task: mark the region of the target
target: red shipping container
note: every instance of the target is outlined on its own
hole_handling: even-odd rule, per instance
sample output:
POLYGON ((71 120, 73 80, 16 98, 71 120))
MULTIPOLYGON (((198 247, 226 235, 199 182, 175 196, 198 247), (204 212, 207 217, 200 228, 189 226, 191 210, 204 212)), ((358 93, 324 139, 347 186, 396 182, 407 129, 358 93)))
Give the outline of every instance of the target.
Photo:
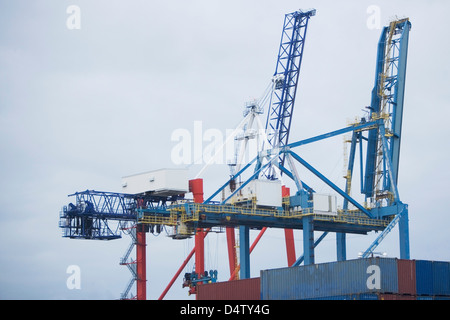
POLYGON ((416 297, 411 295, 407 295, 391 294, 379 294, 378 299, 381 300, 416 300, 416 297))
POLYGON ((260 278, 251 278, 249 279, 237 280, 225 282, 221 282, 206 284, 199 284, 197 288, 197 300, 260 300, 260 278))
POLYGON ((416 275, 415 260, 409 260, 397 259, 398 277, 398 293, 401 295, 416 295, 416 275))

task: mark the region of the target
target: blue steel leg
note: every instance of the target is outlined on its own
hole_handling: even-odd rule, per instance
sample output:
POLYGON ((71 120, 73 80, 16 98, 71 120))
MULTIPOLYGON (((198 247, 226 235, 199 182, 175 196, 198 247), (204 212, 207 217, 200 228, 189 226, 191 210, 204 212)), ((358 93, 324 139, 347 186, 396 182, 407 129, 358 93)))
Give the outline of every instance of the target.
POLYGON ((250 246, 249 235, 249 227, 247 226, 240 226, 239 229, 239 237, 240 241, 239 245, 240 257, 240 279, 246 279, 250 278, 250 254, 249 250, 250 246))
MULTIPOLYGON (((318 244, 327 236, 329 232, 323 232, 321 236, 314 242, 314 248, 317 247, 318 244)), ((301 255, 291 267, 295 267, 300 265, 304 260, 304 255, 301 255)))
MULTIPOLYGON (((351 143, 350 154, 347 172, 345 192, 350 196, 351 188, 351 183, 353 175, 354 162, 355 158, 356 150, 356 145, 360 136, 360 132, 353 132, 351 143)), ((336 233, 337 261, 346 261, 346 237, 345 233, 336 233)), ((344 198, 343 209, 346 210, 348 209, 348 200, 344 198)), ((362 143, 359 144, 362 145, 362 143)))
POLYGON ((410 259, 410 254, 409 233, 409 226, 408 209, 406 208, 404 212, 402 214, 399 221, 399 232, 400 254, 400 259, 410 259))
POLYGON ((336 233, 336 237, 337 253, 337 261, 345 261, 346 259, 346 234, 344 233, 336 233))
POLYGON ((314 238, 313 217, 311 216, 307 216, 303 218, 303 235, 304 257, 304 265, 307 265, 314 264, 314 238))

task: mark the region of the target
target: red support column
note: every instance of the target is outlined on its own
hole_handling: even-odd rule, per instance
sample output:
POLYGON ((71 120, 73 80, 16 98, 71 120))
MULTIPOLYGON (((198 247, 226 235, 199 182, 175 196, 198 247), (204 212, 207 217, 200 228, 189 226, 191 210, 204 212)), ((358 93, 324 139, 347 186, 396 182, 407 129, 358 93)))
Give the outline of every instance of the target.
POLYGON ((285 234, 286 246, 287 256, 288 266, 292 266, 295 262, 296 260, 295 247, 294 238, 293 229, 285 229, 285 234))
MULTIPOLYGON (((296 261, 295 246, 294 238, 293 229, 285 229, 285 238, 286 246, 287 258, 288 266, 292 266, 295 262, 296 261)), ((285 198, 290 196, 290 188, 288 188, 284 186, 282 186, 282 198, 285 199, 285 198)))
POLYGON ((199 277, 199 278, 203 276, 204 274, 205 269, 204 264, 204 234, 203 229, 199 228, 196 230, 195 239, 195 270, 199 277))
POLYGON ((136 227, 136 266, 137 278, 136 282, 137 290, 137 300, 146 300, 146 226, 138 224, 136 227))
MULTIPOLYGON (((197 228, 195 236, 195 270, 199 277, 203 276, 205 270, 204 267, 204 232, 202 228, 197 228)), ((196 203, 203 203, 204 199, 203 198, 203 179, 195 179, 189 181, 189 191, 193 193, 194 201, 196 203)))
POLYGON ((230 275, 231 275, 235 272, 236 268, 236 251, 235 232, 234 227, 226 227, 227 244, 228 250, 229 265, 230 271, 230 275))

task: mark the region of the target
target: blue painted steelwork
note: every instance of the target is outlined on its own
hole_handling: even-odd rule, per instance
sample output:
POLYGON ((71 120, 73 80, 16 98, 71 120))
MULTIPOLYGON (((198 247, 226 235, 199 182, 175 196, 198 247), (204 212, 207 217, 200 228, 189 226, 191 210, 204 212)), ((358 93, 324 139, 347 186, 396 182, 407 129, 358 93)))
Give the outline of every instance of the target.
POLYGON ((395 215, 395 216, 386 228, 380 234, 364 253, 362 254, 362 258, 368 258, 370 255, 374 250, 383 240, 387 235, 395 226, 399 221, 400 220, 402 215, 407 213, 407 206, 404 206, 404 209, 399 213, 395 215))
POLYGON ((383 119, 384 128, 379 127, 370 131, 368 137, 366 165, 364 180, 363 192, 367 198, 372 198, 378 202, 384 200, 390 203, 389 193, 395 193, 393 186, 397 186, 398 180, 399 160, 405 84, 409 31, 412 25, 407 18, 398 21, 394 21, 388 26, 383 29, 378 46, 375 83, 372 93, 369 119, 383 119), (388 173, 386 161, 391 161, 391 172, 388 173), (386 146, 383 147, 383 137, 387 138, 386 146))
MULTIPOLYGON (((383 122, 375 129, 370 130, 368 136, 366 163, 362 193, 378 207, 393 205, 397 203, 401 204, 397 186, 398 180, 400 148, 405 86, 408 45, 411 24, 407 18, 392 22, 383 29, 378 46, 375 83, 372 96, 369 119, 378 119, 383 122)), ((394 219, 393 226, 399 221, 400 258, 409 259, 410 255, 409 238, 408 213, 406 209, 401 217, 394 219)), ((368 250, 374 249, 392 228, 390 228, 374 241, 368 250)))
POLYGON ((314 223, 313 218, 312 216, 308 216, 304 218, 303 219, 303 237, 304 259, 304 263, 305 265, 314 264, 315 259, 314 258, 314 223))
POLYGON ((110 240, 121 238, 121 232, 117 225, 114 231, 111 229, 109 221, 136 221, 136 216, 135 211, 136 205, 135 200, 132 196, 124 194, 109 192, 102 192, 90 190, 82 191, 68 196, 75 196, 75 204, 71 203, 67 206, 63 207, 60 217, 60 226, 64 231, 63 237, 75 239, 110 240))
POLYGON ((328 185, 339 194, 346 200, 350 202, 362 212, 366 214, 369 218, 374 218, 374 217, 370 212, 370 211, 365 208, 354 199, 346 193, 322 174, 302 158, 295 153, 291 151, 288 152, 294 157, 295 161, 296 160, 300 163, 324 182, 328 185))
MULTIPOLYGON (((168 209, 172 214, 176 214, 180 222, 184 223, 194 229, 198 227, 203 228, 207 228, 219 226, 246 226, 252 229, 260 229, 264 227, 276 228, 299 229, 304 229, 303 220, 308 217, 313 217, 314 227, 314 231, 342 232, 358 234, 366 234, 371 231, 382 231, 390 222, 390 218, 376 219, 370 219, 363 214, 355 212, 351 214, 338 214, 337 216, 325 215, 313 212, 312 208, 308 208, 303 211, 291 212, 292 207, 282 208, 259 208, 252 205, 246 206, 226 204, 198 204, 190 202, 185 204, 173 205, 168 209)), ((143 210, 146 215, 153 215, 152 210, 143 210)))
MULTIPOLYGON (((322 240, 330 233, 328 232, 323 232, 321 236, 315 241, 314 242, 313 248, 314 248, 318 245, 319 245, 322 240)), ((305 258, 304 254, 303 256, 302 254, 295 262, 291 267, 295 267, 300 265, 304 262, 305 258)))
POLYGON ((87 190, 69 195, 69 197, 75 197, 75 202, 63 207, 60 216, 60 221, 59 225, 63 230, 63 237, 75 239, 106 240, 112 240, 121 238, 120 224, 124 222, 129 222, 136 223, 138 220, 138 208, 144 208, 151 209, 155 213, 164 213, 167 206, 167 202, 176 200, 176 197, 160 197, 148 195, 134 195, 121 193, 87 190), (112 227, 112 221, 116 221, 116 226, 112 227))
POLYGON ((246 279, 250 278, 250 246, 249 227, 242 224, 239 228, 239 241, 240 270, 240 279, 246 279))
MULTIPOLYGON (((309 19, 316 14, 316 10, 311 10, 306 12, 298 11, 284 15, 285 17, 275 72, 273 78, 272 93, 266 123, 267 140, 272 148, 282 147, 287 145, 289 136, 298 82, 309 19)), ((273 165, 263 172, 265 176, 270 179, 277 179, 274 175, 273 165)), ((282 155, 279 162, 284 165, 284 155, 282 155)))
POLYGON ((218 271, 216 270, 210 270, 209 272, 207 271, 203 274, 199 276, 195 271, 193 272, 185 273, 184 275, 182 287, 184 288, 187 287, 190 289, 190 292, 196 293, 197 285, 200 283, 206 284, 209 283, 216 283, 217 281, 218 275, 218 271))

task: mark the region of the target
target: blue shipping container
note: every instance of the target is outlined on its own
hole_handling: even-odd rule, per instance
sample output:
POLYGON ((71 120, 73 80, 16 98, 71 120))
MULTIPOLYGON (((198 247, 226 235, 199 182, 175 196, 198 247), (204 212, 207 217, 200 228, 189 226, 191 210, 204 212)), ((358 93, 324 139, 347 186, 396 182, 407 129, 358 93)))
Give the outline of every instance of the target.
POLYGON ((428 295, 429 296, 433 295, 433 280, 432 273, 433 269, 432 261, 424 260, 416 260, 416 292, 418 296, 428 295))
POLYGON ((336 296, 329 297, 325 297, 306 299, 309 300, 326 300, 324 301, 335 300, 341 301, 348 300, 380 300, 378 294, 374 293, 364 293, 362 294, 355 294, 336 296))
POLYGON ((450 295, 450 264, 447 262, 437 261, 433 261, 432 266, 433 288, 433 295, 447 296, 450 295))
POLYGON ((261 299, 268 300, 289 300, 310 299, 341 296, 356 294, 381 293, 398 293, 398 284, 397 259, 389 258, 369 258, 303 266, 279 269, 261 270, 261 299))

